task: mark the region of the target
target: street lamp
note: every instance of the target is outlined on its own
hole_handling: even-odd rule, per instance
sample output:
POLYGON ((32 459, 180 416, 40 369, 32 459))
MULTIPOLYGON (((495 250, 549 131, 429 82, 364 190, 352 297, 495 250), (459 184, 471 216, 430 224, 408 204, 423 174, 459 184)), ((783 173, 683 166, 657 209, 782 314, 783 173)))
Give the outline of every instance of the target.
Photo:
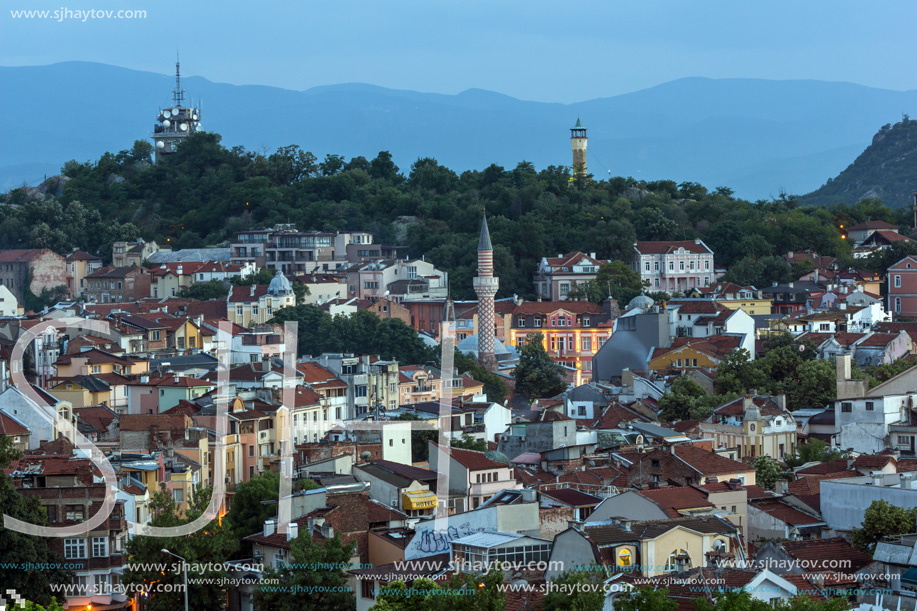
POLYGON ((189 611, 188 596, 187 571, 187 564, 186 560, 182 557, 176 554, 171 552, 167 549, 163 548, 161 551, 182 560, 183 575, 184 585, 184 607, 185 611, 189 611))

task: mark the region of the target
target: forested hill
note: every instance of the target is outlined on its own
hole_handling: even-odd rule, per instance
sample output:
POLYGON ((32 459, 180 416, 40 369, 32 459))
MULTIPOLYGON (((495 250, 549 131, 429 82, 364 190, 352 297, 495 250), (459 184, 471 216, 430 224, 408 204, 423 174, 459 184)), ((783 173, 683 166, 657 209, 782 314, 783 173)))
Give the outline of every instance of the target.
POLYGON ((831 204, 841 202, 854 202, 866 198, 878 198, 891 208, 910 207, 913 202, 913 194, 917 189, 917 121, 906 119, 894 125, 887 124, 875 135, 870 146, 847 168, 820 188, 800 198, 800 203, 831 204))
POLYGON ((805 247, 852 262, 850 245, 841 237, 839 226, 877 218, 909 226, 907 210, 894 211, 875 202, 830 206, 801 206, 790 197, 752 203, 738 198, 727 187, 708 188, 695 182, 645 181, 616 177, 599 181, 571 178, 569 168, 553 166, 540 170, 523 160, 510 169, 495 165, 459 174, 430 158, 420 159, 402 171, 386 151, 371 159, 330 155, 321 160, 293 145, 267 154, 223 147, 218 134, 203 132, 190 136, 173 155, 156 164, 150 164, 151 144, 138 140, 130 150, 106 154, 94 162, 66 162, 63 178, 48 179, 42 189, 20 188, 0 197, 7 205, 0 205, 0 249, 48 247, 63 254, 77 247, 110 260, 112 240, 141 237, 181 249, 226 243, 238 230, 293 222, 301 230, 366 230, 374 233, 377 242, 406 244, 411 256, 424 257, 449 273, 454 297, 471 299, 481 215, 486 208, 495 249, 494 257, 501 290, 499 296, 533 296, 532 276, 541 258, 578 250, 609 259, 627 260, 637 240, 703 240, 714 250, 718 267, 728 267, 731 281, 762 286, 794 279, 794 271, 779 254, 805 247))

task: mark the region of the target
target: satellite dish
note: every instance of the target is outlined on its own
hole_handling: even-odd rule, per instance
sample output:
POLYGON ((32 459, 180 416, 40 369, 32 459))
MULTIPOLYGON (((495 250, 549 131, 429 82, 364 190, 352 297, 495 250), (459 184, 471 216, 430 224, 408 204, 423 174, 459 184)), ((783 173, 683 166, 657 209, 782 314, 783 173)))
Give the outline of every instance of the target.
POLYGON ((166 110, 162 112, 164 118, 169 118, 171 117, 171 113, 170 110, 166 110))
POLYGON ((176 107, 172 109, 172 114, 176 115, 176 117, 179 113, 179 107, 176 107))
POLYGON ((156 147, 159 149, 163 149, 165 145, 163 141, 162 142, 161 140, 156 142, 156 147))
POLYGON ((192 117, 194 120, 198 120, 199 116, 197 112, 194 112, 192 116, 192 117))
POLYGON ((181 131, 187 131, 188 129, 188 124, 186 123, 181 123, 180 126, 181 131))
POLYGON ((170 127, 171 125, 171 121, 167 120, 164 120, 163 122, 163 126, 166 128, 170 127))

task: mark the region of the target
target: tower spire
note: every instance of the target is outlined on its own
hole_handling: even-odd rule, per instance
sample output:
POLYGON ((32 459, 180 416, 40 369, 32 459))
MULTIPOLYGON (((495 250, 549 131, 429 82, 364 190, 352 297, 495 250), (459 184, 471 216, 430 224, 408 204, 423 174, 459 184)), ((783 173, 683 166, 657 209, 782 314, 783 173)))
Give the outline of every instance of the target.
POLYGON ((495 345, 495 312, 494 299, 499 286, 499 279, 493 276, 493 248, 486 219, 486 213, 482 218, 481 229, 478 246, 478 274, 473 280, 474 289, 478 297, 478 363, 490 371, 496 370, 495 345))
POLYGON ((587 165, 586 154, 588 138, 587 137, 587 130, 578 116, 575 126, 571 130, 571 142, 573 158, 573 175, 587 175, 587 165))

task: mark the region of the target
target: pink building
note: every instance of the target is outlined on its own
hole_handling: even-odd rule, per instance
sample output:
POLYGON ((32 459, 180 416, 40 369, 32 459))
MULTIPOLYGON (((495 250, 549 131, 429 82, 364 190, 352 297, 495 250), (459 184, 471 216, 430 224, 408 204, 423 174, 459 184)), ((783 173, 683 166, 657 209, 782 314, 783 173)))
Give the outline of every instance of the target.
POLYGON ((693 241, 655 242, 636 242, 630 262, 634 271, 640 274, 642 280, 648 283, 647 290, 672 292, 704 287, 716 281, 713 252, 703 241, 698 239, 693 241))
POLYGON ((908 256, 888 268, 887 278, 888 286, 889 311, 893 313, 894 319, 905 318, 917 318, 917 257, 908 256))

